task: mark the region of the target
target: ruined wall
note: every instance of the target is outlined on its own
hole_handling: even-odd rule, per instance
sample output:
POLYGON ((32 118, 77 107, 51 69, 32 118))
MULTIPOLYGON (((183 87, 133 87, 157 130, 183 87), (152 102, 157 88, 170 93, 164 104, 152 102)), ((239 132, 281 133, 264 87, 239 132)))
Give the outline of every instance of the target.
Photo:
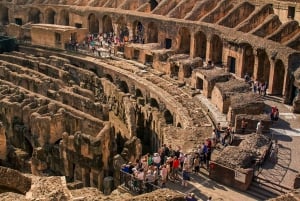
POLYGON ((7 142, 5 132, 5 128, 2 122, 0 122, 0 160, 6 160, 7 152, 7 142))
POLYGON ((0 175, 1 179, 0 182, 0 186, 2 186, 10 188, 20 193, 24 194, 30 190, 31 186, 31 178, 28 177, 23 175, 19 172, 15 170, 0 166, 0 175))

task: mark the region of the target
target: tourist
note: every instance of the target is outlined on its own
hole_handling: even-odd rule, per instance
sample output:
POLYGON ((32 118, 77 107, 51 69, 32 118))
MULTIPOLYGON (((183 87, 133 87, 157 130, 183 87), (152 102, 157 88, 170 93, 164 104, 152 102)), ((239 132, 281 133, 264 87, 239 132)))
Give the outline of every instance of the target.
POLYGON ((178 173, 180 162, 176 156, 174 156, 172 166, 173 176, 174 180, 178 180, 179 179, 178 174, 178 173))
POLYGON ((195 156, 193 164, 194 166, 194 171, 197 175, 199 173, 200 169, 200 158, 198 153, 196 153, 195 156))
POLYGON ((197 201, 197 200, 194 193, 189 193, 185 198, 186 201, 197 201))
POLYGON ((180 151, 179 159, 180 161, 180 170, 181 172, 183 168, 183 164, 186 156, 182 151, 181 149, 180 151))
POLYGON ((158 168, 160 167, 161 163, 161 158, 159 154, 158 153, 154 153, 154 155, 152 159, 153 160, 153 164, 158 168))
POLYGON ((256 134, 262 134, 263 124, 261 120, 257 123, 256 132, 256 134))
POLYGON ((245 118, 242 118, 241 125, 241 131, 243 135, 245 132, 245 130, 247 126, 248 122, 246 122, 245 118))
POLYGON ((212 201, 212 197, 208 197, 208 200, 206 201, 212 201))
POLYGON ((275 106, 271 108, 271 112, 270 117, 272 121, 278 121, 279 115, 279 111, 277 107, 275 106))
POLYGON ((272 145, 270 154, 270 158, 273 163, 277 163, 278 157, 278 140, 276 139, 272 145))
POLYGON ((162 183, 161 186, 163 189, 166 185, 167 180, 168 176, 168 171, 166 165, 164 165, 166 164, 162 165, 160 171, 161 179, 162 183))
POLYGON ((187 187, 188 185, 187 181, 190 180, 190 177, 188 169, 188 165, 189 164, 185 163, 183 168, 182 175, 182 185, 183 187, 187 187))

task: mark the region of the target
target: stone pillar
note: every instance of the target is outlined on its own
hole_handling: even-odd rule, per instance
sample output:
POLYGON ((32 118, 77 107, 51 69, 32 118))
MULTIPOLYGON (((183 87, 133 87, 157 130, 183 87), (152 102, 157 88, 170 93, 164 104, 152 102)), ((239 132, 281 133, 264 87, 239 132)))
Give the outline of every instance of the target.
POLYGON ((195 56, 195 51, 196 47, 195 44, 196 46, 195 39, 195 33, 193 32, 191 32, 190 43, 190 58, 194 58, 195 56))
POLYGON ((259 63, 259 58, 256 50, 253 51, 255 51, 254 54, 254 67, 253 76, 254 82, 257 78, 258 71, 259 65, 258 67, 259 63))
POLYGON ((127 25, 129 33, 129 40, 128 38, 129 41, 133 39, 133 24, 128 23, 127 25))
POLYGON ((213 60, 212 59, 211 44, 211 37, 209 37, 211 36, 207 37, 206 52, 206 62, 213 60))
POLYGON ((86 187, 90 186, 90 177, 88 177, 86 176, 91 174, 90 173, 89 169, 83 168, 81 168, 82 177, 82 181, 85 188, 86 187))
POLYGON ((5 131, 5 127, 4 127, 2 122, 0 122, 0 160, 6 160, 7 152, 7 145, 5 131))
POLYGON ((114 189, 114 185, 113 181, 114 181, 113 177, 108 176, 110 177, 105 177, 103 181, 103 191, 104 195, 109 195, 112 191, 114 189))
POLYGON ((275 89, 274 88, 274 81, 276 82, 276 80, 274 80, 275 70, 275 62, 272 60, 271 59, 270 66, 270 71, 268 83, 268 94, 273 94, 275 89))
POLYGON ((103 33, 103 29, 104 31, 103 26, 103 21, 101 17, 98 18, 99 26, 99 33, 103 33))

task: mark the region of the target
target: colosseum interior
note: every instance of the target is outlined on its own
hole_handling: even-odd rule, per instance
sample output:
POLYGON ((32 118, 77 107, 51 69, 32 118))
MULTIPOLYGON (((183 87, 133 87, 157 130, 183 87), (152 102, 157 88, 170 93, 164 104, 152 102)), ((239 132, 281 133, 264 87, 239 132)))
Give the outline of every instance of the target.
MULTIPOLYGON (((105 178, 113 177, 113 189, 120 185, 119 177, 121 164, 138 159, 146 153, 154 153, 164 144, 171 144, 186 153, 191 152, 209 136, 219 123, 224 128, 231 124, 238 133, 242 118, 247 118, 249 133, 255 132, 257 120, 265 121, 264 132, 269 133, 270 121, 264 110, 265 105, 260 95, 253 94, 248 84, 243 79, 248 74, 251 80, 268 84, 267 94, 280 97, 283 103, 291 106, 294 113, 300 113, 300 27, 300 0, 94 0, 0 0, 0 166, 1 179, 0 184, 4 192, 18 192, 18 195, 5 195, 7 200, 19 200, 48 197, 46 200, 80 200, 70 193, 70 189, 80 189, 84 187, 94 187, 101 191, 105 191, 105 178), (86 49, 86 35, 95 36, 100 33, 118 38, 118 43, 105 47, 86 49), (43 189, 48 182, 58 186, 57 195, 47 195, 37 191, 44 182, 43 189), (11 51, 7 51, 8 38, 14 38, 17 46, 11 51), (211 104, 227 118, 221 120, 211 108, 211 104), (16 178, 18 185, 11 183, 9 178, 16 178)), ((245 185, 226 178, 224 183, 244 191, 251 181, 247 177, 245 185)), ((224 171, 220 166, 210 173, 210 178, 215 179, 224 171)), ((131 199, 123 195, 117 195, 113 200, 131 199)), ((181 200, 175 192, 169 193, 176 200, 181 200)), ((262 152, 270 146, 267 139, 262 152)), ((240 143, 238 150, 243 149, 240 143)), ((224 154, 232 152, 228 149, 224 154)))

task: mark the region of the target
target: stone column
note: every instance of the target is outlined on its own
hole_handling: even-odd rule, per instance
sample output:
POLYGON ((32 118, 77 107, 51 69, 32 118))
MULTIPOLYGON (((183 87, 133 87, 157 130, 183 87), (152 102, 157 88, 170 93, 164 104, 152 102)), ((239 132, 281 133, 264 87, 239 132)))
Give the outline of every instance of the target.
POLYGON ((102 17, 104 16, 100 16, 98 19, 99 25, 99 33, 103 33, 103 29, 104 31, 103 26, 103 22, 102 17))
POLYGON ((133 39, 133 24, 129 23, 127 25, 129 33, 129 41, 133 39))
POLYGON ((89 169, 83 168, 81 168, 82 180, 84 187, 86 187, 90 186, 90 177, 87 177, 87 175, 90 175, 89 169))
POLYGON ((207 37, 206 52, 206 62, 213 60, 212 59, 211 44, 211 36, 209 36, 207 37))
POLYGON ((193 32, 191 32, 190 43, 190 58, 194 58, 195 56, 195 51, 196 47, 195 44, 196 46, 195 39, 195 33, 193 32))
POLYGON ((277 90, 275 89, 274 88, 274 81, 276 82, 276 80, 274 80, 275 70, 275 62, 273 60, 269 60, 271 61, 270 64, 270 71, 268 83, 268 94, 274 94, 274 90, 277 90))
POLYGON ((259 65, 258 67, 259 63, 259 59, 258 54, 256 50, 254 50, 254 65, 253 76, 254 82, 257 78, 258 71, 259 65))
POLYGON ((6 136, 5 133, 5 127, 4 127, 2 122, 0 122, 0 160, 6 160, 7 150, 6 136))

